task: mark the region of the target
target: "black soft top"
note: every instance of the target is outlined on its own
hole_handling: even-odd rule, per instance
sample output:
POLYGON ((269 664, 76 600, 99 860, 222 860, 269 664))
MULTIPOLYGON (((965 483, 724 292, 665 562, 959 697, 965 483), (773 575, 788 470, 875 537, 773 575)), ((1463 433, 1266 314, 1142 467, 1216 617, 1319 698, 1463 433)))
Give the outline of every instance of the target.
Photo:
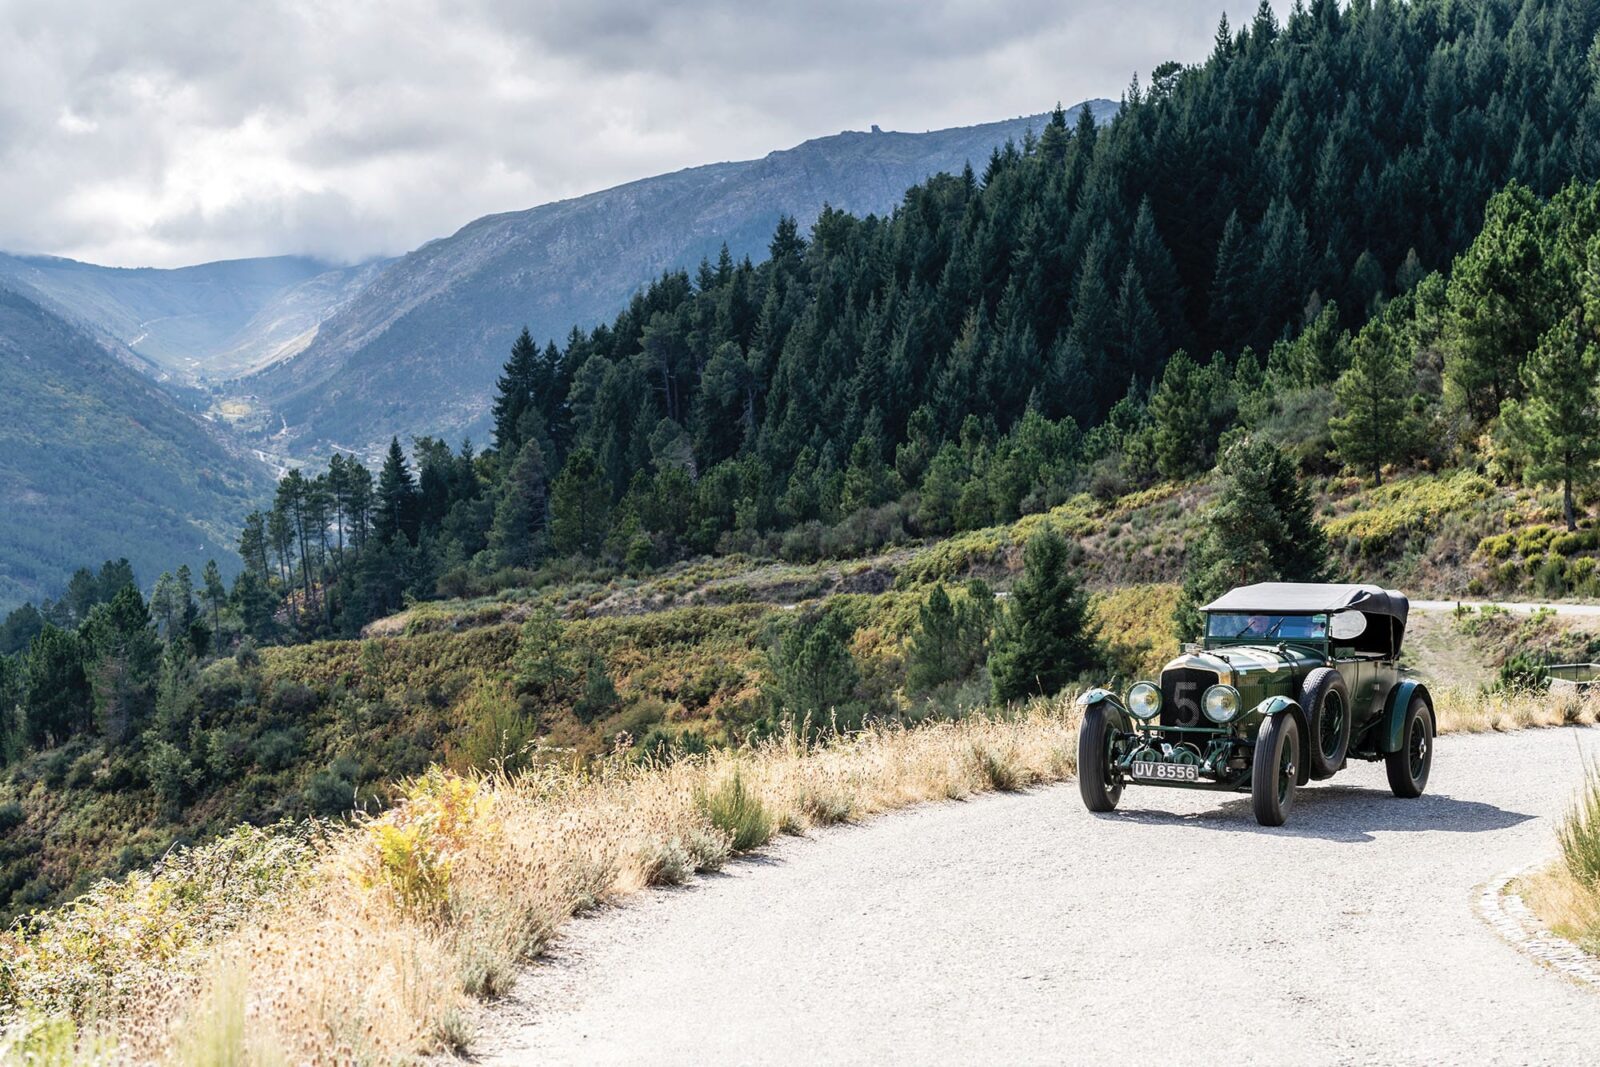
POLYGON ((1388 646, 1370 648, 1392 655, 1399 652, 1409 610, 1409 601, 1404 594, 1372 585, 1274 582, 1256 584, 1235 588, 1204 607, 1204 612, 1280 614, 1288 615, 1330 613, 1357 609, 1368 616, 1370 625, 1359 645, 1388 646))

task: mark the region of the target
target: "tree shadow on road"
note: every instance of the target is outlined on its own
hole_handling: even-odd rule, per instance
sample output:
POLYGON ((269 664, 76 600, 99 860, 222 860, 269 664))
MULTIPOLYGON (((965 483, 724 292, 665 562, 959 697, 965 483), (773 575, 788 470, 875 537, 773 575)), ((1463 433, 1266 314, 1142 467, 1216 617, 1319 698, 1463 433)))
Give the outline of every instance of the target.
POLYGON ((1396 798, 1386 792, 1350 786, 1329 785, 1298 790, 1286 827, 1262 827, 1255 822, 1249 797, 1230 798, 1211 811, 1185 814, 1128 807, 1103 818, 1194 827, 1203 830, 1244 831, 1275 835, 1316 838, 1345 843, 1372 842, 1380 832, 1420 832, 1483 833, 1507 829, 1536 818, 1531 814, 1509 811, 1488 803, 1433 794, 1410 800, 1396 798))

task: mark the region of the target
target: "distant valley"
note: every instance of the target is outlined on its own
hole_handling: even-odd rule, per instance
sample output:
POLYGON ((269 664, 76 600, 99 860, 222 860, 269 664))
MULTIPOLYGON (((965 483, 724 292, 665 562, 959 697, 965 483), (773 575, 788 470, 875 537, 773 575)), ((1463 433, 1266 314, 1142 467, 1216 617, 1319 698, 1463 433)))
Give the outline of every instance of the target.
POLYGON ((195 569, 214 557, 230 572, 237 527, 243 515, 271 493, 270 471, 177 401, 167 390, 119 362, 101 341, 30 299, 0 286, 0 500, 0 613, 27 599, 58 596, 74 568, 110 558, 128 557, 144 583, 186 561, 195 569))
POLYGON ((113 268, 53 257, 0 255, 0 282, 100 338, 130 364, 158 379, 188 386, 213 384, 253 371, 301 350, 312 339, 320 323, 369 283, 389 261, 382 260, 345 268, 308 258, 291 256, 218 262, 176 269, 113 268))
MULTIPOLYGON (((489 396, 513 338, 526 325, 540 343, 612 318, 649 280, 720 254, 761 259, 782 214, 808 226, 826 204, 859 214, 890 212, 910 186, 939 171, 982 170, 994 149, 1043 128, 1043 115, 928 133, 842 132, 753 160, 700 166, 525 211, 483 217, 400 258, 346 266, 297 255, 218 262, 176 269, 112 268, 55 257, 0 253, 0 370, 9 427, 0 432, 0 488, 12 506, 0 526, 0 610, 59 592, 73 568, 126 553, 146 586, 162 570, 215 557, 230 571, 238 521, 270 495, 272 468, 322 459, 336 448, 372 456, 394 435, 486 439, 489 396)), ((1103 123, 1118 105, 1102 98, 1069 109, 1069 120, 1085 107, 1103 123)))

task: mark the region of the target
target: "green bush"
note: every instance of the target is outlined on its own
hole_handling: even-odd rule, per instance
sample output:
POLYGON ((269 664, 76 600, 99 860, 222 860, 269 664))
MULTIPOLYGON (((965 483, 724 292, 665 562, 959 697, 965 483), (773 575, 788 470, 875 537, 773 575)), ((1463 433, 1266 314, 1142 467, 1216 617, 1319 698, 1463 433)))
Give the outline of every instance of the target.
POLYGON ((1534 587, 1541 596, 1556 598, 1566 595, 1568 588, 1565 562, 1558 556, 1552 554, 1546 557, 1537 567, 1534 572, 1534 587))
POLYGON ((1502 665, 1498 674, 1498 687, 1503 690, 1515 692, 1532 690, 1540 687, 1545 683, 1544 668, 1549 659, 1541 655, 1525 651, 1519 651, 1507 659, 1502 665))
POLYGON ((1546 524, 1538 524, 1525 528, 1516 538, 1518 552, 1526 559, 1543 554, 1550 545, 1556 531, 1546 524))
POLYGON ((7 832, 22 824, 25 819, 25 811, 20 803, 12 801, 0 805, 0 833, 7 832))
POLYGON ((338 757, 327 768, 314 774, 303 791, 303 798, 308 808, 317 815, 331 818, 349 813, 354 806, 357 779, 360 772, 359 765, 347 757, 338 757))
POLYGON ((760 797, 747 787, 737 767, 715 787, 701 793, 697 798, 698 807, 713 827, 725 834, 733 851, 746 851, 768 842, 776 831, 777 821, 760 797))
POLYGON ((192 797, 204 779, 204 769, 194 764, 183 751, 167 741, 157 740, 148 748, 146 756, 146 772, 152 787, 171 812, 177 810, 192 797))
POLYGON ((992 789, 1005 792, 1021 789, 1024 783, 1015 765, 1003 755, 987 744, 974 744, 972 754, 975 763, 982 777, 992 789))
POLYGON ((1489 536, 1482 539, 1478 546, 1478 552, 1489 559, 1498 560, 1505 560, 1510 556, 1515 546, 1516 540, 1514 535, 1508 533, 1489 536))
POLYGON ((1588 594, 1593 594, 1597 567, 1600 562, 1590 555, 1571 560, 1567 566, 1567 582, 1573 591, 1588 594))
POLYGON ((1574 878, 1591 887, 1600 886, 1600 764, 1591 764, 1587 770, 1584 787, 1576 804, 1558 827, 1558 836, 1564 865, 1574 878))
POLYGON ((291 767, 298 758, 302 747, 300 739, 296 732, 288 729, 274 729, 262 734, 253 745, 253 753, 256 764, 266 773, 277 773, 291 767))
POLYGON ((1594 530, 1582 530, 1571 532, 1563 532, 1553 538, 1549 545, 1549 551, 1559 556, 1569 558, 1580 553, 1592 551, 1600 544, 1600 535, 1594 530))
POLYGON ((644 733, 635 749, 636 758, 642 762, 671 763, 683 758, 706 754, 710 749, 703 733, 695 731, 676 733, 666 727, 652 726, 644 733))

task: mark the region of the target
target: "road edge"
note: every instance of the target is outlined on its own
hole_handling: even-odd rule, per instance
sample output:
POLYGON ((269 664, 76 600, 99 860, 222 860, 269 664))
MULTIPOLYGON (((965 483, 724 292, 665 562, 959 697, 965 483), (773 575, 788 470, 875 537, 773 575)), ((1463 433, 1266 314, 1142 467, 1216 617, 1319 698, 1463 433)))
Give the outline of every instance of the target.
POLYGON ((1578 983, 1600 992, 1600 958, 1586 952, 1575 944, 1553 933, 1539 920, 1520 895, 1509 888, 1514 881, 1546 866, 1549 859, 1517 868, 1490 880, 1478 892, 1475 909, 1482 920, 1504 940, 1520 953, 1578 983))

